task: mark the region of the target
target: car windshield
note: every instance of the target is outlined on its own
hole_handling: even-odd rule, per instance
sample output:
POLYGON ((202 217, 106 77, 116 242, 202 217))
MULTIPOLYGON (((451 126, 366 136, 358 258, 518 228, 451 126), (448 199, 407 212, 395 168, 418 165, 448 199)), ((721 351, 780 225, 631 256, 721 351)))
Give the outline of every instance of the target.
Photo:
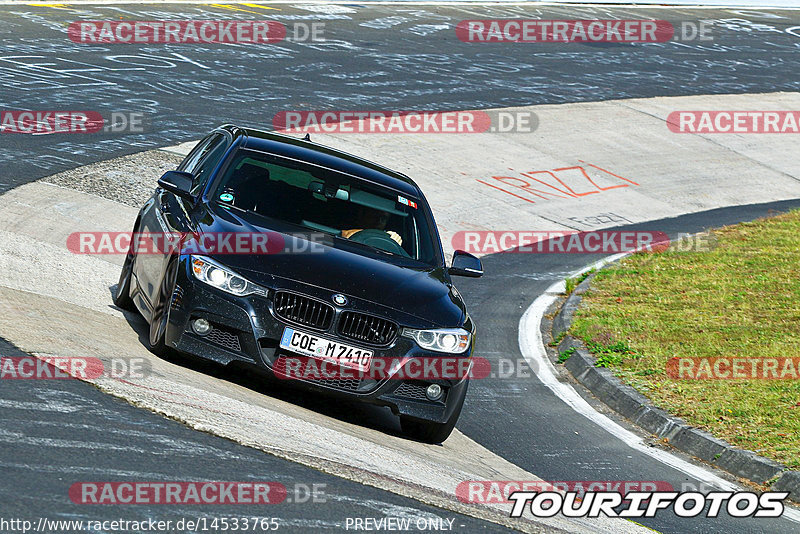
POLYGON ((215 189, 213 199, 217 203, 339 237, 381 253, 436 265, 435 239, 431 234, 426 216, 419 206, 420 200, 405 197, 395 192, 328 169, 243 148, 234 157, 215 189))

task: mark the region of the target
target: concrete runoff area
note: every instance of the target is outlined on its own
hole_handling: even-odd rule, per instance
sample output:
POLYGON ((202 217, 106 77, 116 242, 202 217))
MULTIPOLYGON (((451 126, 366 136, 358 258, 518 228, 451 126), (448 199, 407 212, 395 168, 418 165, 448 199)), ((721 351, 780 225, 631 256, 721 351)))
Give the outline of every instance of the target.
MULTIPOLYGON (((535 473, 526 472, 457 432, 439 448, 402 439, 387 422, 371 423, 365 418, 342 419, 237 383, 227 375, 223 381, 201 364, 161 360, 149 354, 139 340, 145 329, 143 320, 111 307, 111 289, 116 283, 123 257, 75 255, 65 247, 67 235, 79 231, 131 231, 137 209, 88 192, 114 198, 130 186, 117 175, 105 175, 112 163, 92 178, 108 184, 108 189, 81 186, 87 174, 79 169, 13 189, 0 199, 0 333, 23 351, 42 356, 93 356, 105 361, 114 356, 146 356, 152 365, 152 374, 138 383, 97 379, 98 387, 142 407, 176 418, 191 426, 336 474, 459 512, 501 522, 506 507, 465 506, 454 498, 456 485, 465 480, 539 480, 535 473), (366 453, 356 456, 346 453, 356 448, 366 453)), ((431 203, 446 248, 450 250, 453 236, 461 230, 585 230, 587 219, 610 213, 634 223, 724 207, 800 197, 800 164, 789 157, 793 136, 692 135, 671 133, 664 120, 675 109, 799 109, 800 95, 791 93, 757 95, 677 97, 529 107, 539 117, 539 129, 532 133, 441 135, 313 135, 311 140, 339 148, 407 173, 419 183, 431 203), (518 179, 532 185, 531 175, 546 181, 534 196, 518 179)), ((646 529, 620 520, 557 519, 519 522, 513 526, 532 531, 545 527, 577 532, 638 532, 646 529)), ((142 153, 141 159, 176 162, 175 153, 186 153, 188 145, 173 150, 142 153)), ((154 186, 164 161, 149 176, 139 175, 154 186)), ((615 226, 619 223, 601 222, 591 229, 615 226)), ((366 406, 360 416, 377 412, 366 406)))

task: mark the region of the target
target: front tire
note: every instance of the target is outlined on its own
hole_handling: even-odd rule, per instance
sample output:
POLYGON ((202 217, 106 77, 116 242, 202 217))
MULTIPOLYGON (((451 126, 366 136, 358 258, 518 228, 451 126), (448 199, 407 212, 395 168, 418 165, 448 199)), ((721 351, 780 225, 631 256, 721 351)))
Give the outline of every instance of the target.
POLYGON ((148 349, 155 354, 159 356, 169 356, 170 350, 165 343, 166 331, 169 319, 169 314, 176 282, 178 267, 178 261, 172 261, 168 266, 163 277, 151 316, 148 340, 148 349))
POLYGON ((124 310, 131 311, 136 311, 136 308, 130 296, 130 292, 135 254, 132 246, 128 252, 125 259, 117 286, 113 298, 114 305, 124 310))

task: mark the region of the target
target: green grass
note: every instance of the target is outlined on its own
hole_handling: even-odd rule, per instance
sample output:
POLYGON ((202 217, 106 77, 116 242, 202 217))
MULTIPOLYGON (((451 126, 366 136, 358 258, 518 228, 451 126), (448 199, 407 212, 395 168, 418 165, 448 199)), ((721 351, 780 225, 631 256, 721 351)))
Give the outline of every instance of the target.
POLYGON ((574 291, 576 287, 593 273, 597 270, 593 268, 574 277, 566 279, 565 284, 565 292, 568 296, 574 291))
POLYGON ((568 332, 564 331, 558 334, 549 344, 549 346, 553 347, 557 347, 561 342, 567 334, 567 333, 568 332))
POLYGON ((561 364, 565 363, 572 355, 575 351, 575 347, 571 347, 561 352, 560 352, 558 357, 557 362, 561 364))
POLYGON ((707 252, 686 252, 668 251, 657 254, 637 254, 597 274, 578 311, 571 333, 584 340, 597 358, 597 365, 611 368, 618 377, 652 399, 655 404, 737 446, 750 449, 796 469, 800 467, 800 380, 676 380, 665 375, 666 361, 673 357, 800 357, 800 210, 780 216, 729 227, 714 232, 717 248, 707 252))

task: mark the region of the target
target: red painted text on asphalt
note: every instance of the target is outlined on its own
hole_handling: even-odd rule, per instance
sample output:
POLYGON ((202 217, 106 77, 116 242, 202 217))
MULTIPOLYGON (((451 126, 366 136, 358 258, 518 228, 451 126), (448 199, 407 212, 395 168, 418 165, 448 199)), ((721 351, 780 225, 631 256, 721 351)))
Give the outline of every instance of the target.
POLYGON ((285 500, 287 492, 285 485, 275 482, 78 482, 69 487, 69 497, 75 504, 173 504, 177 505, 190 504, 276 504, 285 500))
POLYGON ((172 43, 196 44, 201 43, 227 43, 256 44, 281 42, 286 36, 286 27, 282 24, 274 21, 190 20, 188 21, 76 21, 70 24, 68 31, 69 39, 76 43, 97 43, 101 44, 120 43, 157 43, 161 44, 172 43))
POLYGON ((673 111, 667 118, 667 124, 670 130, 675 133, 695 133, 702 134, 725 133, 743 134, 752 133, 800 133, 800 111, 673 111))
POLYGON ((584 42, 667 42, 673 37, 675 30, 670 22, 661 20, 584 20, 489 19, 485 20, 463 20, 456 27, 456 35, 462 42, 477 43, 561 43, 584 42))

